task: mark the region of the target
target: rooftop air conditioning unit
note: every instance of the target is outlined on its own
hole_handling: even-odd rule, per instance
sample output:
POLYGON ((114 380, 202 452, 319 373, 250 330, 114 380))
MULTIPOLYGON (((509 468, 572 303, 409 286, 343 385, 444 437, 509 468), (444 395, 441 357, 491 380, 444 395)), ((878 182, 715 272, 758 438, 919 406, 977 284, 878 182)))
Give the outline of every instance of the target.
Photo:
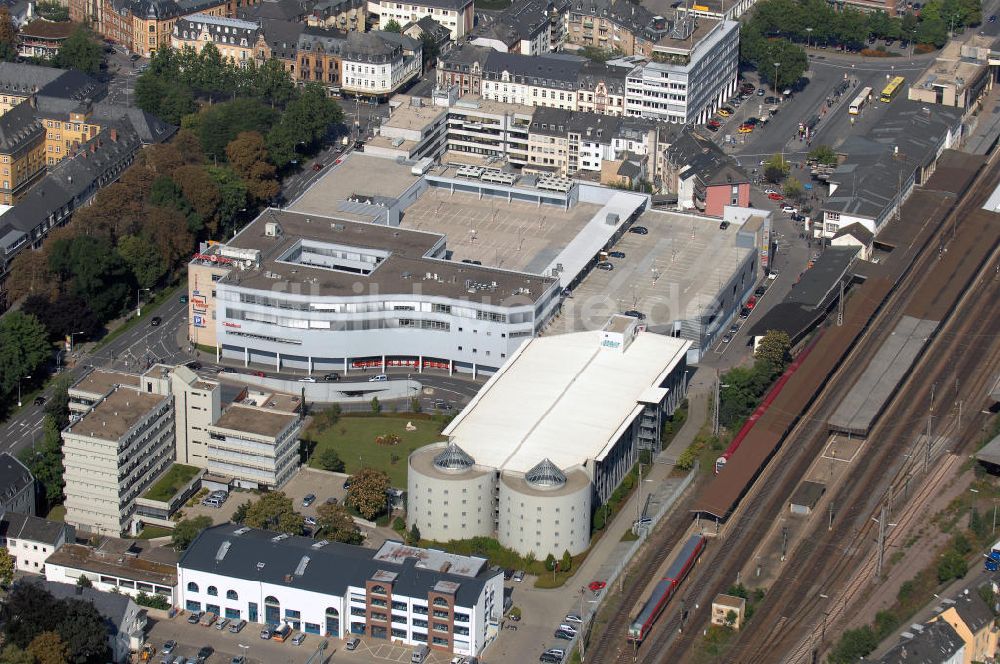
POLYGON ((277 222, 267 222, 265 225, 265 235, 268 237, 277 237, 281 236, 282 232, 281 225, 277 222))

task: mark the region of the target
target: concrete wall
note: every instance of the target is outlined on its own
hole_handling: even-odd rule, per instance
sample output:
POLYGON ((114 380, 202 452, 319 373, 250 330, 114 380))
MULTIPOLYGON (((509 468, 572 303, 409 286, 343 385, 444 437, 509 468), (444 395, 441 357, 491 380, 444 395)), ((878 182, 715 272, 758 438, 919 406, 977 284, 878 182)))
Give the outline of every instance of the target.
POLYGON ((500 482, 499 501, 500 525, 498 533, 499 543, 524 555, 532 553, 540 560, 551 553, 558 558, 567 550, 573 556, 586 550, 590 544, 592 485, 584 470, 576 469, 566 475, 582 475, 582 478, 572 478, 564 487, 550 491, 540 491, 532 487, 521 477, 505 475, 500 482))

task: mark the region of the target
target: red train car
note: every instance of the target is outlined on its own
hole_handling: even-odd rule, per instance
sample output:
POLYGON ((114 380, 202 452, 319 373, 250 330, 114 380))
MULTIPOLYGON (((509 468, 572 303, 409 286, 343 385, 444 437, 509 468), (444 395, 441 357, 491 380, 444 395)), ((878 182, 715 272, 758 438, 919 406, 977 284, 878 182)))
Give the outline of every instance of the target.
POLYGON ((665 574, 654 588, 649 598, 629 627, 627 638, 628 642, 640 643, 645 639, 653 625, 681 583, 697 561, 705 547, 707 540, 704 535, 691 535, 676 558, 672 561, 665 574))
POLYGON ((755 410, 738 432, 722 455, 715 462, 715 474, 718 474, 740 446, 745 438, 753 428, 757 421, 768 409, 781 392, 787 382, 795 373, 808 356, 818 340, 819 336, 807 345, 793 361, 766 394, 760 405, 755 410))

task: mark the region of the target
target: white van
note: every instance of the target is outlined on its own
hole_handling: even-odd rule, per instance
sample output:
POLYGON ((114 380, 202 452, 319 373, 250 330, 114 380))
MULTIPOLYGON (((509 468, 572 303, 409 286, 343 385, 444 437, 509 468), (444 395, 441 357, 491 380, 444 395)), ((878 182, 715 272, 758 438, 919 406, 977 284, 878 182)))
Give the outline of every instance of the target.
POLYGON ((418 645, 411 655, 411 664, 423 664, 429 652, 429 649, 427 645, 418 645))
POLYGON ((388 381, 387 375, 383 374, 378 374, 369 378, 369 382, 384 382, 388 381))

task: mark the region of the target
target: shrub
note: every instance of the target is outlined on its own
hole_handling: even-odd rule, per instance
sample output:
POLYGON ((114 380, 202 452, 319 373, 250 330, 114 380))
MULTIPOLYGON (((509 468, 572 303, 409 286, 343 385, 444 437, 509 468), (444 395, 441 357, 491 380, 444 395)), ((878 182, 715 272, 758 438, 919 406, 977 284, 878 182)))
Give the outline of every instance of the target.
POLYGON ((162 596, 157 594, 147 594, 143 592, 139 592, 135 599, 136 604, 156 609, 166 610, 170 609, 170 602, 162 596))

